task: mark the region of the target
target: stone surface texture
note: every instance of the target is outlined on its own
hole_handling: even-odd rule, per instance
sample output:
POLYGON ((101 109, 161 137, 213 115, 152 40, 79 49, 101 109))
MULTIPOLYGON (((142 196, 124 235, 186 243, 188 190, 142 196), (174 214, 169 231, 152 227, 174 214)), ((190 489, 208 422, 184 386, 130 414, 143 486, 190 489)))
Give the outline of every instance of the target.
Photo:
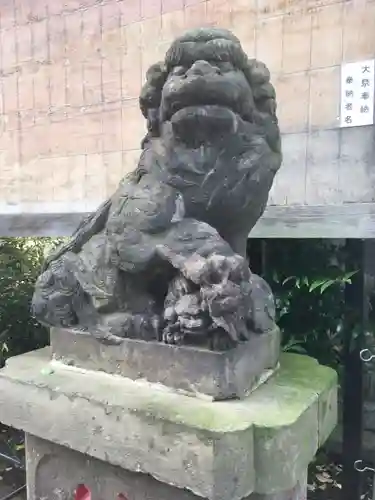
MULTIPOLYGON (((91 492, 91 500, 118 499, 139 500, 175 500, 177 496, 179 500, 196 500, 202 498, 185 489, 180 489, 156 480, 148 475, 128 471, 80 453, 63 446, 57 445, 31 435, 26 434, 26 461, 28 473, 27 478, 28 500, 71 500, 71 495, 79 485, 83 485, 91 492)), ((251 494, 243 500, 306 500, 306 474, 292 489, 272 494, 251 494)))
POLYGON ((115 193, 78 227, 71 240, 48 256, 36 284, 32 305, 34 316, 45 325, 82 329, 107 342, 120 343, 124 337, 225 350, 275 328, 275 308, 272 293, 264 280, 250 272, 246 258, 247 237, 265 209, 274 177, 282 162, 280 134, 276 112, 276 97, 267 66, 255 59, 249 59, 237 38, 230 31, 216 28, 201 28, 188 31, 175 39, 166 52, 164 60, 149 67, 139 101, 142 113, 147 123, 147 132, 142 143, 142 151, 136 169, 121 181, 115 193))
POLYGON ((307 500, 307 471, 300 480, 296 484, 294 487, 287 490, 269 494, 258 494, 256 493, 249 496, 247 500, 307 500))
POLYGON ((151 384, 132 381, 119 376, 67 367, 50 360, 50 349, 45 349, 11 359, 0 373, 0 420, 37 437, 71 449, 130 471, 148 474, 160 481, 179 488, 184 488, 199 496, 213 500, 239 500, 253 493, 266 496, 261 498, 280 498, 272 494, 293 490, 303 476, 317 449, 324 441, 335 426, 337 413, 337 379, 334 371, 305 356, 282 354, 280 371, 243 401, 212 402, 177 394, 170 390, 151 384))
POLYGON ((141 379, 154 383, 159 383, 183 392, 191 393, 219 400, 245 397, 273 374, 278 366, 280 350, 280 332, 278 328, 262 335, 254 336, 245 344, 224 352, 217 352, 181 346, 174 346, 156 342, 149 342, 127 339, 119 346, 111 346, 100 343, 88 333, 52 328, 50 334, 53 359, 68 365, 86 369, 103 371, 107 373, 120 375, 134 380, 141 379))

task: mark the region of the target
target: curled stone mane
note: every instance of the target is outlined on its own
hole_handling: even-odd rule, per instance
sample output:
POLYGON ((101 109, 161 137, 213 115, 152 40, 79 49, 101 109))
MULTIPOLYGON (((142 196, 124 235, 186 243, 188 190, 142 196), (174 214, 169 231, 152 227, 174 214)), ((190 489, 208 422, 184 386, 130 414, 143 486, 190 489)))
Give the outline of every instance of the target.
POLYGON ((254 102, 252 121, 257 125, 272 151, 281 154, 281 143, 276 112, 276 96, 274 88, 270 81, 270 73, 265 64, 255 59, 249 59, 243 50, 239 40, 230 32, 226 30, 213 28, 209 29, 197 29, 189 31, 174 41, 167 53, 163 62, 156 63, 149 68, 146 74, 146 82, 142 88, 139 100, 141 112, 147 121, 148 132, 143 141, 143 148, 150 137, 158 137, 160 132, 160 122, 159 111, 163 87, 172 68, 177 65, 190 65, 194 60, 201 59, 216 62, 230 62, 244 73, 252 90, 254 102))

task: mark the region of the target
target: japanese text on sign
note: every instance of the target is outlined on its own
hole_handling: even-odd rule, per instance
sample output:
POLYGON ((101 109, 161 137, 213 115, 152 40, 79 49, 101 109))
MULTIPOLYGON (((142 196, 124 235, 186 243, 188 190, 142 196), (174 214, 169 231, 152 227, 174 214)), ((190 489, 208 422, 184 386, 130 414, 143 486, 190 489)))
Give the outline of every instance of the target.
POLYGON ((375 70, 374 59, 341 65, 341 104, 340 123, 341 127, 349 127, 369 125, 373 124, 374 120, 374 108, 375 70))

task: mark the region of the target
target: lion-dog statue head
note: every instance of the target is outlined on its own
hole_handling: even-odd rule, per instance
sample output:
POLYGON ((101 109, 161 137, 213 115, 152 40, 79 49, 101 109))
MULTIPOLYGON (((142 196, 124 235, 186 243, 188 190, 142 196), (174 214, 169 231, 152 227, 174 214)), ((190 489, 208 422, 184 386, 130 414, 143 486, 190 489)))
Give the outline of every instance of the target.
POLYGON ((246 240, 250 231, 264 211, 274 176, 281 164, 281 140, 276 114, 275 91, 270 82, 270 73, 264 64, 254 59, 248 59, 242 48, 239 40, 229 31, 215 28, 203 28, 190 31, 175 40, 166 54, 165 61, 151 66, 146 75, 147 80, 141 92, 140 103, 141 110, 147 121, 148 133, 143 143, 145 150, 142 161, 147 165, 155 164, 155 155, 163 165, 167 164, 172 183, 179 189, 184 190, 185 202, 191 216, 204 220, 215 227, 237 252, 244 255, 246 240))

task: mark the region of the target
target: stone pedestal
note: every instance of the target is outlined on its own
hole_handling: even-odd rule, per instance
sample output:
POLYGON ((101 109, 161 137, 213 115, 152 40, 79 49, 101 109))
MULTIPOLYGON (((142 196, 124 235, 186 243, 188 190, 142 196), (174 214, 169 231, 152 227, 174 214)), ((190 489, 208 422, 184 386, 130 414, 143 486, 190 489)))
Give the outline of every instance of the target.
MULTIPOLYGON (((141 474, 123 469, 93 458, 86 455, 27 434, 26 439, 26 456, 28 472, 28 499, 67 500, 73 498, 72 492, 76 490, 78 485, 83 485, 90 491, 92 500, 145 500, 200 500, 198 496, 184 489, 179 490, 168 484, 158 481, 149 475, 141 474)), ((252 494, 246 497, 246 500, 306 500, 306 473, 294 487, 283 491, 269 494, 252 494)))
POLYGON ((203 396, 213 400, 222 400, 245 397, 271 376, 277 370, 280 351, 280 332, 278 328, 261 335, 254 335, 247 341, 228 351, 218 352, 186 346, 167 345, 163 343, 130 339, 124 339, 121 345, 108 345, 98 342, 89 332, 51 328, 51 346, 53 359, 70 366, 120 375, 133 380, 142 380, 167 386, 181 393, 203 396))
POLYGON ((205 498, 211 500, 302 500, 306 495, 306 471, 317 450, 335 427, 337 415, 337 376, 331 369, 321 366, 313 359, 299 355, 281 354, 279 368, 273 376, 242 400, 217 401, 180 393, 162 385, 64 364, 51 358, 50 347, 10 359, 0 374, 0 421, 26 432, 28 500, 74 500, 74 491, 82 483, 90 490, 92 500, 109 500, 120 498, 130 500, 153 500, 205 498))

